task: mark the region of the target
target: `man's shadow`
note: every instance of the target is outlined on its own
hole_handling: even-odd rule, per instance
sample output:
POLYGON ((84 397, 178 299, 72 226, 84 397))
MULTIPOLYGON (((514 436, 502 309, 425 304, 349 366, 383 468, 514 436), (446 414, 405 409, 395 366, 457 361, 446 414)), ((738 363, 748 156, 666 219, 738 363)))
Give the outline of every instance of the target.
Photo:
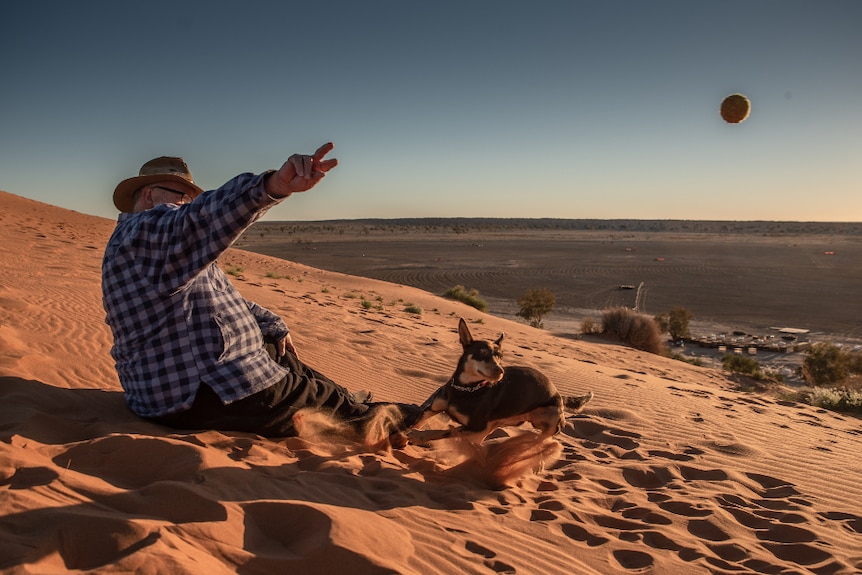
MULTIPOLYGON (((245 528, 240 541, 225 540, 216 544, 241 548, 245 558, 239 572, 251 573, 276 568, 308 568, 335 555, 348 556, 352 562, 371 561, 365 568, 375 571, 380 565, 342 546, 335 546, 329 535, 333 517, 384 529, 393 523, 376 512, 416 506, 440 510, 472 509, 471 500, 488 492, 471 484, 454 487, 444 482, 422 481, 409 466, 387 464, 372 454, 355 454, 348 465, 303 449, 301 440, 272 441, 252 434, 208 431, 182 433, 142 420, 128 410, 122 392, 93 389, 65 389, 18 377, 0 377, 0 490, 6 490, 6 510, 0 518, 0 569, 36 562, 57 554, 67 569, 91 569, 118 562, 149 546, 174 545, 172 538, 192 539, 204 525, 224 522, 241 511, 245 528), (44 498, 45 506, 10 513, 10 509, 32 507, 34 498, 44 498), (77 498, 81 503, 52 504, 77 498)), ((231 533, 231 528, 216 527, 212 533, 231 533)), ((396 555, 397 539, 390 542, 396 555)))

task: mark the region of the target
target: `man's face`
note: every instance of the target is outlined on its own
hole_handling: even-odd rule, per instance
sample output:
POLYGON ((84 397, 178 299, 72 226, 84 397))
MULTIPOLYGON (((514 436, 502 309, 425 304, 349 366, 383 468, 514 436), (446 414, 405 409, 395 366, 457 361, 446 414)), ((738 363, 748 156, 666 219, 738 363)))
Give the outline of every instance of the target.
POLYGON ((183 204, 191 201, 196 190, 190 186, 177 181, 164 181, 148 185, 154 205, 171 203, 174 204, 183 204))
POLYGON ((144 186, 141 190, 135 211, 140 211, 148 209, 161 204, 183 204, 191 201, 197 191, 191 186, 180 182, 169 180, 157 182, 144 186))

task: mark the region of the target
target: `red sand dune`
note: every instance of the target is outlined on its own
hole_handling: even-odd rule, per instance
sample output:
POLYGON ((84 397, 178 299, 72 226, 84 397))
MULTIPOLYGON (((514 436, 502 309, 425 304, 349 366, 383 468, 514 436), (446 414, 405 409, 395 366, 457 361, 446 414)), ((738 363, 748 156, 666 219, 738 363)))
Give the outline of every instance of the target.
POLYGON ((351 388, 370 388, 378 399, 420 402, 450 375, 458 352, 457 317, 465 316, 477 338, 506 333, 506 360, 541 367, 565 394, 594 390, 595 400, 558 435, 560 455, 537 473, 527 473, 499 491, 483 486, 476 468, 460 460, 454 445, 370 452, 296 439, 273 441, 250 435, 206 431, 179 433, 140 420, 127 411, 108 351, 111 343, 100 301, 100 260, 114 222, 0 193, 0 499, 0 569, 7 573, 53 573, 68 570, 158 573, 506 573, 563 575, 573 573, 787 573, 846 574, 862 572, 862 422, 859 418, 736 391, 721 373, 621 347, 563 339, 412 288, 337 274, 234 249, 224 257, 224 266, 244 269, 234 281, 246 296, 284 315, 304 360, 351 388), (421 316, 402 311, 407 302, 423 308, 421 316), (364 309, 356 292, 383 309, 364 309))

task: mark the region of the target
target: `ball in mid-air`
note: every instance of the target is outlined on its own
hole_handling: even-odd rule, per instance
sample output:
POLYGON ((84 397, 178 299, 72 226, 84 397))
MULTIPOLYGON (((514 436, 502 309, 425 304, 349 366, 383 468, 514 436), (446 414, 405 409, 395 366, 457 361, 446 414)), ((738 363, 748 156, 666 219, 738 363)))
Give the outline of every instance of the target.
POLYGON ((734 124, 740 123, 748 117, 750 112, 750 102, 743 94, 733 94, 728 96, 722 101, 720 111, 722 117, 726 122, 734 124))

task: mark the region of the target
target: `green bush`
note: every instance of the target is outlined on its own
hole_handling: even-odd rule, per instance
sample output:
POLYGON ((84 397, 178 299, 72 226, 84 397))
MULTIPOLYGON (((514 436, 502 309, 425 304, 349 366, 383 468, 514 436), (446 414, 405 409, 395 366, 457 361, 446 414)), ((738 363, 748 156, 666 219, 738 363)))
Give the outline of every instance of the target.
POLYGON ((721 358, 722 368, 729 372, 744 374, 758 379, 762 379, 764 375, 760 363, 751 358, 732 353, 728 353, 721 358))
POLYGON ((549 289, 545 288, 538 289, 530 289, 522 296, 517 301, 519 308, 518 316, 527 320, 532 327, 543 328, 542 318, 553 309, 556 303, 555 297, 549 289))
POLYGON ((659 325, 661 332, 667 332, 673 341, 678 341, 685 338, 690 337, 689 323, 693 316, 692 312, 683 307, 678 306, 668 312, 655 317, 656 321, 659 325))
POLYGON ((807 399, 809 403, 815 406, 830 410, 862 413, 862 393, 855 391, 844 389, 825 388, 815 387, 813 391, 809 394, 807 399))
POLYGON ((817 386, 833 386, 844 381, 852 374, 862 374, 862 354, 855 352, 845 352, 838 346, 828 342, 813 344, 806 352, 803 362, 802 371, 803 376, 808 383, 817 386))
POLYGON ((478 290, 472 289, 468 291, 461 285, 457 285, 444 293, 444 297, 456 300, 471 306, 482 312, 486 312, 488 308, 488 304, 479 295, 478 290))
POLYGON ((602 315, 602 334, 646 352, 658 354, 664 353, 659 326, 653 318, 624 307, 606 309, 602 315))
POLYGON ((423 310, 418 306, 412 304, 408 304, 404 309, 404 311, 408 313, 417 314, 421 315, 423 310))

